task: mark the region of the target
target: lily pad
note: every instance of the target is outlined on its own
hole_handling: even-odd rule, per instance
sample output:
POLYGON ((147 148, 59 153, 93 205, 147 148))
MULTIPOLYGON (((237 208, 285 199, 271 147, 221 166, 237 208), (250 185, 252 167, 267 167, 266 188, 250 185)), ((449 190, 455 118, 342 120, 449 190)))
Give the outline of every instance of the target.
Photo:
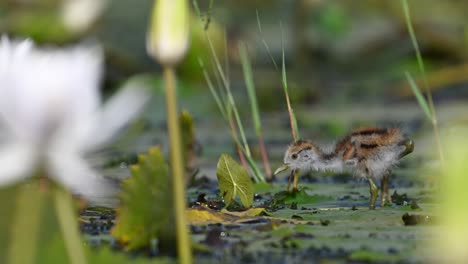
POLYGON ((295 203, 300 205, 301 204, 308 204, 326 201, 330 200, 332 199, 330 197, 316 194, 310 194, 307 189, 308 188, 303 188, 298 191, 289 192, 287 191, 283 191, 276 194, 275 193, 274 199, 278 201, 281 201, 285 203, 295 203))
POLYGON ((227 207, 238 195, 244 207, 251 207, 253 201, 254 193, 254 186, 252 181, 247 171, 231 157, 227 154, 223 154, 220 158, 217 165, 217 176, 221 193, 227 207))

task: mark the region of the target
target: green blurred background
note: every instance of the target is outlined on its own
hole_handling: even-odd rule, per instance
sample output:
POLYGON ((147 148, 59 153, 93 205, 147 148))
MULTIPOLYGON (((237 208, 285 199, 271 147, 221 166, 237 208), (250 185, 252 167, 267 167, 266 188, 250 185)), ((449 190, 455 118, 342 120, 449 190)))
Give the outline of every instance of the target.
MULTIPOLYGON (((404 72, 408 71, 419 80, 419 73, 413 47, 408 34, 400 1, 356 0, 352 1, 336 0, 214 1, 210 10, 210 0, 200 0, 199 4, 205 18, 210 17, 208 30, 220 58, 228 56, 232 88, 248 128, 251 128, 248 102, 238 52, 239 41, 246 41, 252 62, 259 103, 266 132, 265 137, 268 144, 281 146, 290 140, 285 102, 281 85, 281 74, 275 68, 262 42, 262 37, 268 45, 275 60, 280 64, 283 41, 292 103, 297 113, 300 128, 304 137, 334 139, 353 127, 383 125, 401 126, 412 132, 428 134, 427 141, 422 137, 422 147, 416 151, 426 152, 425 146, 430 145, 430 129, 405 79, 404 72), (257 24, 257 10, 261 23, 262 35, 257 24), (225 53, 224 32, 227 36, 227 50, 225 53)), ((73 1, 57 0, 1 0, 0 5, 0 31, 16 37, 30 37, 42 45, 64 45, 93 41, 103 44, 106 56, 106 71, 103 90, 107 93, 113 92, 124 80, 136 75, 143 75, 151 80, 157 97, 148 113, 156 127, 163 125, 164 113, 160 67, 146 55, 145 38, 152 1, 104 0, 81 0, 75 2, 87 2, 84 9, 91 19, 81 27, 67 25, 63 10, 73 1)), ((413 23, 426 65, 429 87, 433 92, 441 126, 466 122, 464 101, 468 98, 466 84, 468 77, 468 18, 465 13, 468 7, 468 1, 410 0, 410 4, 413 23)), ((197 136, 203 145, 218 145, 230 140, 228 131, 205 84, 198 62, 198 57, 209 63, 212 59, 204 35, 204 29, 194 13, 191 49, 183 65, 179 67, 179 93, 182 108, 186 109, 194 116, 197 126, 197 136)), ((282 155, 278 149, 271 154, 278 157, 282 155)))

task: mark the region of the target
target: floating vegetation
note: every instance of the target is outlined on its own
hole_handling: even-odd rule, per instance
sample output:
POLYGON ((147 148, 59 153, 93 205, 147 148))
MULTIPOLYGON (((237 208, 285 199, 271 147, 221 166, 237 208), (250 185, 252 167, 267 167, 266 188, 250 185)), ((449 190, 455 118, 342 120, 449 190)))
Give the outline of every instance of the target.
POLYGON ((218 162, 217 169, 217 176, 219 184, 221 194, 227 206, 231 204, 237 196, 240 198, 242 204, 247 208, 251 206, 253 201, 254 191, 254 187, 249 175, 245 169, 228 155, 226 154, 222 154, 218 162))

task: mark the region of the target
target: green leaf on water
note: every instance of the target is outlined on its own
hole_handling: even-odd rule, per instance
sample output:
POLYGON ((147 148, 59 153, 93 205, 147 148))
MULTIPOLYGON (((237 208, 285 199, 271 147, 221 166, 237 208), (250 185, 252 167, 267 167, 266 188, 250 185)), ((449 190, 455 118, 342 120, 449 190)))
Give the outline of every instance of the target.
POLYGON ((254 193, 254 186, 252 180, 251 180, 247 171, 231 157, 227 154, 222 154, 218 162, 217 167, 217 176, 221 193, 227 207, 238 195, 244 207, 249 207, 252 205, 254 193))

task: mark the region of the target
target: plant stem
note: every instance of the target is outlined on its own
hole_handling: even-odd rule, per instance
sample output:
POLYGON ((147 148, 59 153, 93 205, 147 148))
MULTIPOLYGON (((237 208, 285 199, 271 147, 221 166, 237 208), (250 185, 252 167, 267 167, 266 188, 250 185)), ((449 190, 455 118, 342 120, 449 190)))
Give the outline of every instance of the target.
POLYGON ((438 149, 439 155, 440 160, 443 167, 445 161, 444 154, 440 137, 438 123, 437 119, 435 116, 435 111, 433 116, 432 123, 434 131, 434 134, 438 149))
POLYGON ((19 187, 16 196, 15 214, 12 220, 13 224, 10 235, 11 242, 9 246, 7 263, 14 264, 31 264, 36 262, 36 255, 39 229, 44 198, 44 193, 39 190, 39 184, 33 180, 33 184, 24 184, 19 187))
POLYGON ((258 134, 259 147, 264 165, 266 174, 269 179, 272 179, 273 176, 269 162, 268 156, 267 155, 266 148, 264 142, 263 136, 261 133, 259 136, 258 134))
POLYGON ((82 245, 80 234, 77 225, 76 216, 73 204, 72 196, 68 191, 56 186, 54 192, 54 200, 56 212, 65 245, 70 263, 75 264, 82 264, 87 263, 84 251, 82 245))
POLYGON ((247 90, 252 111, 252 118, 254 123, 255 129, 259 144, 259 147, 264 165, 266 176, 271 179, 272 176, 267 154, 263 138, 263 134, 261 122, 260 118, 258 102, 254 83, 253 74, 251 63, 248 54, 246 45, 242 42, 239 46, 239 52, 244 75, 244 78, 247 90))
POLYGON ((241 148, 241 146, 238 140, 238 136, 237 129, 235 125, 234 120, 231 118, 230 117, 228 121, 230 126, 232 136, 234 139, 236 143, 236 147, 242 166, 247 170, 245 171, 249 171, 247 162, 243 152, 241 148))
POLYGON ((173 177, 172 181, 173 187, 173 192, 177 234, 177 240, 179 263, 186 264, 191 263, 191 254, 189 234, 185 217, 186 202, 185 195, 185 191, 184 170, 181 143, 181 136, 178 118, 177 100, 176 91, 176 77, 174 68, 167 66, 163 70, 166 92, 166 100, 168 129, 171 151, 170 150, 171 160, 171 169, 173 177))
POLYGON ((429 88, 427 77, 425 70, 424 63, 417 40, 412 23, 409 6, 407 0, 401 0, 402 4, 408 31, 415 51, 418 64, 423 80, 424 85, 424 90, 425 90, 428 103, 431 114, 431 122, 433 127, 436 143, 438 148, 439 156, 442 166, 444 163, 444 157, 443 150, 440 138, 437 118, 434 104, 431 92, 429 88))
POLYGON ((262 31, 261 23, 258 10, 257 8, 256 13, 257 23, 261 39, 262 39, 262 42, 277 72, 278 70, 279 72, 279 68, 270 50, 269 46, 264 37, 262 31))
POLYGON ((297 121, 293 110, 291 106, 288 89, 287 78, 285 62, 284 43, 284 39, 282 23, 280 23, 281 30, 282 48, 282 85, 284 90, 287 106, 290 122, 292 136, 294 141, 296 141, 300 139, 297 123, 297 121))
POLYGON ((228 118, 227 110, 229 109, 225 109, 224 102, 227 100, 221 98, 218 94, 204 65, 203 61, 199 57, 199 63, 204 75, 206 81, 212 95, 220 111, 223 118, 229 123, 232 136, 236 144, 236 148, 242 165, 248 172, 248 165, 246 161, 245 157, 239 143, 238 142, 238 138, 237 129, 231 115, 228 118))

